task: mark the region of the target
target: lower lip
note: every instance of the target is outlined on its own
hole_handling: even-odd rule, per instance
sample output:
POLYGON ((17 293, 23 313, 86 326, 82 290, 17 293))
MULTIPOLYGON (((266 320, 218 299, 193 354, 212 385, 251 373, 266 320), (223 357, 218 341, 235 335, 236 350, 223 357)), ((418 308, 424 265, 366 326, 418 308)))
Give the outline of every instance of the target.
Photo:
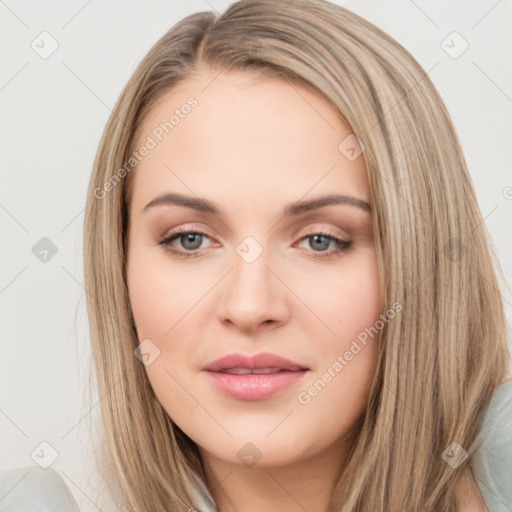
POLYGON ((207 373, 215 386, 225 393, 237 399, 244 400, 262 400, 270 397, 300 381, 305 376, 307 369, 300 371, 284 371, 272 374, 251 374, 241 375, 207 371, 207 373))

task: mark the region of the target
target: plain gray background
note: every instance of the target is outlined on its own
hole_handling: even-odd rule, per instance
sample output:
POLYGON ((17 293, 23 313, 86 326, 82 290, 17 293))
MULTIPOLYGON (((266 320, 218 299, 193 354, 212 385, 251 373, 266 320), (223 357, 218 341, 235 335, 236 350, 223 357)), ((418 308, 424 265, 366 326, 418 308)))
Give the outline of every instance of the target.
MULTIPOLYGON (((82 512, 116 509, 107 496, 94 488, 96 480, 88 438, 88 425, 99 411, 97 392, 88 388, 89 345, 82 271, 82 229, 86 187, 99 138, 118 95, 137 64, 155 41, 180 19, 193 12, 208 10, 222 11, 232 2, 208 0, 178 1, 54 1, 48 2, 0 0, 1 29, 0 102, 1 155, 0 221, 2 237, 2 262, 0 267, 1 347, 0 372, 0 470, 36 465, 31 453, 59 454, 51 467, 59 472, 75 496, 82 512), (38 256, 43 237, 48 238, 56 251, 38 256), (51 55, 44 55, 54 44, 59 46, 51 55)), ((511 0, 454 1, 360 0, 337 2, 382 28, 409 50, 429 74, 448 107, 465 152, 479 202, 507 283, 511 282, 512 159, 511 144, 512 127, 511 0), (460 56, 454 58, 464 47, 466 41, 469 46, 460 56)), ((503 295, 510 326, 512 293, 503 281, 503 295)))

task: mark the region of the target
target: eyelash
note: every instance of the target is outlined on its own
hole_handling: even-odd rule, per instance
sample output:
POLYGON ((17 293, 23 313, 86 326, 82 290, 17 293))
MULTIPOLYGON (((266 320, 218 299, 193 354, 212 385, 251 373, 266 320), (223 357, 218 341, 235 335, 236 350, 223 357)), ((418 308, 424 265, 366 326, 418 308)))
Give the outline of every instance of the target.
MULTIPOLYGON (((174 240, 185 234, 196 234, 210 238, 206 233, 200 231, 183 228, 168 235, 161 239, 158 243, 159 246, 163 246, 164 250, 180 258, 194 258, 199 256, 200 249, 196 249, 195 251, 182 251, 174 249, 171 244, 174 240)), ((303 236, 300 241, 310 238, 316 235, 320 235, 327 238, 335 243, 338 247, 329 251, 317 252, 312 250, 312 256, 315 258, 326 258, 345 253, 351 249, 352 241, 348 241, 342 240, 332 234, 332 233, 320 231, 311 231, 303 236)))

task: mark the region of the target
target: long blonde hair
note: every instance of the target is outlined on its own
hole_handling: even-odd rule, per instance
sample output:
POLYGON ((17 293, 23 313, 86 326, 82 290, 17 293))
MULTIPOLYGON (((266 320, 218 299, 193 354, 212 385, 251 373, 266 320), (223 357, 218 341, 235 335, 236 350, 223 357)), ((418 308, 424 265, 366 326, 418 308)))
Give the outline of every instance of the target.
POLYGON ((362 425, 348 463, 332 494, 331 510, 338 512, 461 511, 454 489, 460 478, 472 477, 470 461, 483 412, 497 386, 507 377, 509 360, 503 306, 488 237, 461 148, 447 111, 426 72, 402 46, 375 26, 345 8, 320 0, 243 0, 232 5, 220 16, 208 11, 190 15, 175 25, 154 45, 136 69, 117 102, 105 128, 95 160, 87 197, 84 237, 84 268, 91 342, 101 409, 101 444, 98 448, 99 467, 117 501, 133 512, 183 510, 194 507, 199 484, 206 481, 196 444, 174 424, 154 395, 143 365, 133 354, 139 344, 130 309, 125 270, 129 191, 133 173, 125 165, 133 151, 135 132, 156 100, 202 65, 219 72, 240 71, 275 77, 312 88, 328 100, 347 122, 363 145, 371 192, 372 212, 384 310, 398 300, 403 311, 381 331, 379 360, 362 425), (440 454, 455 441, 471 456, 454 470, 440 454))

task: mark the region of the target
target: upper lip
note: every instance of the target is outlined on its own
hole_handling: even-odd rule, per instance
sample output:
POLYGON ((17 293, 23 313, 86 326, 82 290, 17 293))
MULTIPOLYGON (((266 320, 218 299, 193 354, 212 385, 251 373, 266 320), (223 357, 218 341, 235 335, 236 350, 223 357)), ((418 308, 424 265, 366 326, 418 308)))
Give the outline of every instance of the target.
POLYGON ((202 370, 207 371, 219 372, 225 370, 235 368, 257 369, 272 368, 277 368, 290 371, 309 370, 306 366, 295 362, 273 353, 261 353, 250 356, 237 353, 233 353, 222 357, 205 366, 202 370))

